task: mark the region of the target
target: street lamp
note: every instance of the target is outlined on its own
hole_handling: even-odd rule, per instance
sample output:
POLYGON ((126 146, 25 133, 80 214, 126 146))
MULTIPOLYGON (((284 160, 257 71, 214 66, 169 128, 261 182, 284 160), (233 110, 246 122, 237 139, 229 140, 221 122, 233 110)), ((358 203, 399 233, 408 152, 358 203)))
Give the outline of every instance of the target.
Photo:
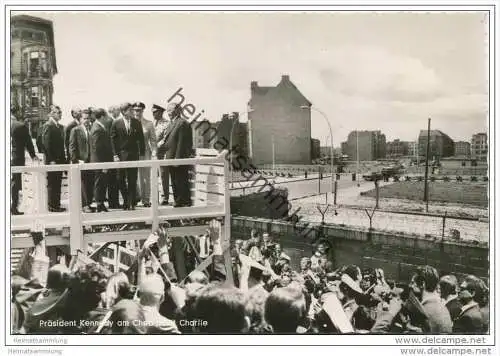
MULTIPOLYGON (((230 170, 231 188, 235 187, 234 186, 233 181, 233 153, 232 149, 233 147, 232 143, 233 139, 233 132, 235 125, 236 121, 234 117, 232 119, 232 124, 230 134, 230 148, 231 152, 230 157, 230 170)), ((243 111, 242 115, 247 115, 247 122, 248 120, 248 114, 254 110, 249 110, 244 112, 243 111)), ((239 120, 242 116, 239 116, 238 118, 238 122, 239 120)))
POLYGON ((311 109, 321 114, 324 118, 328 125, 330 133, 330 141, 331 145, 330 149, 331 153, 330 165, 331 171, 331 188, 332 194, 334 191, 334 180, 336 180, 333 169, 334 152, 333 139, 333 133, 331 125, 329 120, 326 114, 320 110, 316 108, 311 106, 304 105, 299 108, 306 110, 307 109, 311 109))

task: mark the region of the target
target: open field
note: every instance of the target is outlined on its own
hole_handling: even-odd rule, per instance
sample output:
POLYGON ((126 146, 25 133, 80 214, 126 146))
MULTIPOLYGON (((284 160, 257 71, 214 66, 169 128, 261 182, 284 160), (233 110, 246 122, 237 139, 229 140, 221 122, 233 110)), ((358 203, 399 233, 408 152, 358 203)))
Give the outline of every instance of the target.
MULTIPOLYGON (((430 202, 439 202, 455 204, 464 204, 477 206, 485 208, 488 206, 488 185, 484 183, 458 182, 429 182, 429 196, 430 202)), ((424 187, 424 182, 397 182, 380 188, 380 198, 388 198, 403 199, 419 201, 423 201, 424 187)), ((375 188, 363 194, 364 196, 375 197, 375 188)))

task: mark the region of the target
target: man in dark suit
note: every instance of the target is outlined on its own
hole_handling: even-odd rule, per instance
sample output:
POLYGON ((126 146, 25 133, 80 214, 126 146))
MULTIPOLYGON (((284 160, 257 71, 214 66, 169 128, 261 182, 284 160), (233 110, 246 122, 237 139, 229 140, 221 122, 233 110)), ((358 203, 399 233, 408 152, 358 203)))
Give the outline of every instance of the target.
POLYGON ((485 316, 480 309, 487 305, 488 289, 486 285, 482 280, 475 276, 469 274, 461 284, 458 298, 463 305, 460 313, 453 326, 453 332, 459 334, 485 334, 488 330, 488 323, 485 322, 485 316))
MULTIPOLYGON (((165 159, 176 159, 189 158, 194 156, 192 130, 190 125, 181 115, 182 107, 176 103, 170 103, 167 107, 167 112, 172 121, 170 125, 171 129, 166 138, 165 147, 165 159)), ((169 166, 172 182, 172 186, 175 203, 174 207, 183 207, 192 206, 189 177, 189 171, 190 167, 185 164, 180 166, 169 166)))
MULTIPOLYGON (((118 173, 118 169, 112 169, 108 170, 107 177, 108 181, 107 196, 110 209, 120 209, 119 196, 118 173)), ((112 123, 120 118, 120 106, 111 106, 108 111, 110 116, 106 115, 106 118, 101 121, 110 134, 111 130, 112 123)))
MULTIPOLYGON (((143 131, 140 121, 132 119, 132 104, 126 103, 121 106, 122 118, 115 120, 112 124, 111 129, 112 149, 115 161, 138 161, 139 157, 144 155, 145 151, 145 145, 143 131)), ((124 210, 134 210, 136 194, 138 168, 119 169, 119 184, 124 194, 124 210)))
POLYGON ((458 293, 457 295, 458 287, 458 283, 457 278, 453 275, 446 275, 441 278, 439 284, 441 295, 446 307, 449 311, 452 322, 453 322, 457 319, 461 312, 462 304, 458 298, 458 293))
POLYGON ((439 276, 437 270, 430 266, 421 266, 423 267, 418 267, 411 280, 410 285, 410 289, 420 301, 424 312, 427 317, 427 320, 424 326, 424 332, 436 334, 451 333, 453 325, 449 312, 442 301, 437 289, 439 282, 439 276))
MULTIPOLYGON (((70 162, 74 164, 86 163, 90 163, 90 134, 91 124, 89 118, 85 116, 82 120, 81 124, 73 128, 70 134, 69 145, 69 152, 70 162)), ((81 170, 82 194, 82 201, 83 211, 87 213, 94 211, 91 207, 93 197, 94 172, 91 170, 81 170)))
MULTIPOLYGON (((71 115, 74 119, 65 127, 64 132, 64 138, 66 157, 70 157, 70 153, 69 148, 70 137, 72 129, 79 125, 80 125, 81 120, 86 120, 87 117, 88 119, 88 114, 83 114, 81 110, 74 108, 71 111, 71 115)), ((83 111, 85 112, 88 110, 86 109, 83 111)))
MULTIPOLYGON (((64 128, 59 122, 61 119, 62 112, 59 106, 52 106, 49 114, 49 118, 42 128, 42 144, 44 151, 44 164, 65 164, 66 162, 64 139, 64 128)), ((66 210, 60 207, 61 193, 62 172, 60 171, 47 172, 48 190, 48 207, 50 212, 61 212, 66 210)))
MULTIPOLYGON (((11 166, 25 166, 25 151, 27 150, 30 156, 34 160, 38 160, 28 128, 24 123, 20 112, 15 107, 11 107, 11 166)), ((22 188, 22 173, 13 173, 11 181, 11 215, 22 215, 23 213, 18 210, 19 200, 19 192, 22 188)))
MULTIPOLYGON (((96 121, 93 123, 90 134, 90 160, 92 163, 105 162, 113 162, 113 155, 110 132, 105 125, 106 115, 104 109, 98 109, 96 112, 96 121)), ((98 170, 94 172, 95 176, 94 194, 97 205, 97 211, 99 212, 103 211, 106 212, 107 210, 104 204, 108 182, 109 170, 98 170)), ((110 208, 116 208, 115 206, 111 206, 110 202, 110 208)))

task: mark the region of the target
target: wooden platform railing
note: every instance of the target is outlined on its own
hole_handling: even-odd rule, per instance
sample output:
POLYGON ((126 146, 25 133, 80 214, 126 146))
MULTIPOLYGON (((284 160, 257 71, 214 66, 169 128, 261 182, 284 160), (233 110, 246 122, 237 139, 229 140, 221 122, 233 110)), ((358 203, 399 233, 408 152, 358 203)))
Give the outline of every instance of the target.
MULTIPOLYGON (((95 234, 84 234, 84 226, 115 224, 140 223, 151 224, 153 231, 163 222, 170 220, 204 218, 224 218, 224 245, 228 244, 230 233, 230 195, 227 183, 229 179, 229 165, 225 158, 226 152, 217 153, 213 150, 200 150, 195 158, 181 159, 74 164, 52 165, 37 165, 21 167, 11 167, 11 173, 23 173, 24 179, 23 197, 25 214, 11 217, 11 233, 30 231, 37 220, 47 229, 54 228, 69 231, 66 237, 61 235, 49 237, 47 245, 64 244, 68 239, 72 255, 79 251, 86 251, 88 243, 93 243, 125 240, 121 235, 126 235, 126 240, 134 239, 133 235, 114 232, 95 234), (130 168, 149 168, 151 173, 151 207, 138 209, 130 211, 118 210, 96 213, 83 213, 82 208, 81 183, 81 171, 92 170, 130 168), (188 165, 193 167, 195 173, 191 181, 193 206, 176 208, 159 205, 160 191, 160 167, 188 165), (68 201, 67 211, 58 213, 48 212, 47 201, 47 186, 46 173, 56 171, 67 171, 68 201)), ((29 239, 20 235, 12 238, 11 248, 20 248, 29 247, 29 239)), ((135 239, 146 238, 136 236, 135 239)))

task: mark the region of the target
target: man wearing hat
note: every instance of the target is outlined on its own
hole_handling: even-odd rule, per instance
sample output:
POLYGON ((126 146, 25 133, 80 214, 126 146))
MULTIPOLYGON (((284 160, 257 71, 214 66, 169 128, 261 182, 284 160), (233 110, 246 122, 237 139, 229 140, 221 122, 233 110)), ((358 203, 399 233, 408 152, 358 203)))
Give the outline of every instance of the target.
MULTIPOLYGON (((156 157, 157 145, 154 125, 151 121, 146 119, 143 115, 145 107, 145 103, 139 102, 141 103, 135 103, 133 108, 134 118, 140 122, 142 126, 145 145, 145 154, 140 158, 143 160, 150 160, 154 157, 156 157)), ((150 198, 151 200, 151 171, 149 167, 139 168, 139 177, 140 199, 144 207, 150 207, 151 205, 150 198)))
POLYGON ((65 128, 64 131, 64 139, 66 154, 67 157, 70 157, 69 146, 70 137, 72 129, 79 125, 80 125, 80 121, 81 119, 85 119, 85 117, 88 117, 88 109, 84 109, 87 110, 87 113, 84 117, 81 110, 77 108, 73 108, 71 111, 71 115, 73 119, 65 128))
MULTIPOLYGON (((145 152, 145 146, 143 130, 140 122, 132 118, 132 104, 128 103, 124 103, 121 107, 122 117, 113 122, 111 128, 112 150, 115 161, 137 161, 145 152)), ((137 181, 138 168, 119 169, 119 185, 124 196, 124 210, 135 210, 135 204, 137 181)))
MULTIPOLYGON (((166 119, 163 118, 163 115, 166 109, 158 105, 154 104, 152 108, 152 113, 154 120, 154 126, 155 134, 157 141, 157 159, 165 159, 165 140, 171 131, 171 127, 166 119)), ((163 195, 163 200, 161 205, 169 205, 169 166, 163 166, 160 168, 162 185, 163 195)))
MULTIPOLYGON (((182 116, 182 108, 180 104, 176 103, 170 103, 167 107, 167 112, 172 121, 171 125, 172 127, 170 132, 165 140, 165 159, 178 159, 194 157, 192 129, 189 123, 182 116)), ((170 172, 172 179, 172 185, 175 203, 174 207, 184 207, 192 205, 189 177, 189 166, 184 165, 178 166, 170 166, 170 172)))

